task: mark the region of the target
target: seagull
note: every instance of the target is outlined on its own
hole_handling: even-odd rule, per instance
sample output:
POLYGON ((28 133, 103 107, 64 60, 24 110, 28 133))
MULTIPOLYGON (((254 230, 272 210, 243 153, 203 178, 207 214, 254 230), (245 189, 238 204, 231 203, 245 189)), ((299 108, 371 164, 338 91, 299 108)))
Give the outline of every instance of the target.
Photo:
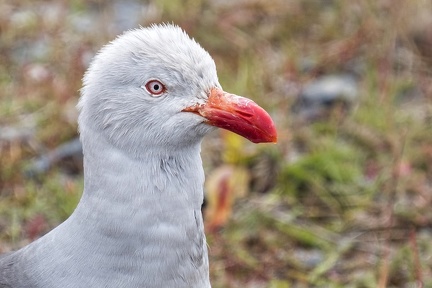
POLYGON ((273 121, 267 112, 251 100, 223 91, 218 81, 215 64, 210 55, 178 26, 170 24, 159 24, 126 32, 102 48, 96 55, 84 76, 78 108, 80 112, 78 122, 84 157, 84 190, 81 200, 70 217, 47 234, 19 250, 0 256, 0 287, 44 288, 109 287, 210 287, 208 255, 201 211, 204 177, 200 151, 202 138, 217 127, 232 131, 255 143, 277 142, 277 132, 273 121))

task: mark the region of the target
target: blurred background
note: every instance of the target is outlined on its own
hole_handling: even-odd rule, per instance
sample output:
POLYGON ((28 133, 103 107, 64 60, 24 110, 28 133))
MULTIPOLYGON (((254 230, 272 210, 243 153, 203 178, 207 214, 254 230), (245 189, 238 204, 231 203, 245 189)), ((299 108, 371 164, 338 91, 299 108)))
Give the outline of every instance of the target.
POLYGON ((220 81, 225 90, 251 98, 266 109, 275 120, 279 133, 278 144, 255 145, 229 132, 216 131, 204 140, 202 155, 207 176, 205 216, 213 287, 432 287, 432 1, 379 0, 375 1, 297 0, 210 0, 162 1, 141 0, 112 1, 84 0, 56 1, 0 0, 0 252, 16 249, 41 236, 67 218, 76 206, 82 190, 82 156, 77 135, 77 103, 83 74, 96 52, 106 43, 125 30, 160 22, 178 23, 215 58, 220 81))

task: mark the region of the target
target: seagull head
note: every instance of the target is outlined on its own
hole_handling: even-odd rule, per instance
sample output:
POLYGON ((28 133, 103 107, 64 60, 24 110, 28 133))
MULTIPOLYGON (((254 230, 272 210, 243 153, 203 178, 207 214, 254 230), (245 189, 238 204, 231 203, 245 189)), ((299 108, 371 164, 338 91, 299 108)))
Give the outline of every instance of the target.
POLYGON ((90 133, 103 137, 110 143, 120 149, 139 155, 147 147, 166 149, 177 149, 200 142, 203 136, 216 127, 223 128, 234 132, 256 143, 263 142, 276 142, 276 130, 273 122, 268 114, 251 100, 223 91, 218 81, 215 63, 209 54, 180 28, 173 25, 155 25, 150 27, 131 30, 126 32, 101 49, 94 59, 84 77, 84 82, 78 107, 80 111, 79 122, 82 140, 90 133))

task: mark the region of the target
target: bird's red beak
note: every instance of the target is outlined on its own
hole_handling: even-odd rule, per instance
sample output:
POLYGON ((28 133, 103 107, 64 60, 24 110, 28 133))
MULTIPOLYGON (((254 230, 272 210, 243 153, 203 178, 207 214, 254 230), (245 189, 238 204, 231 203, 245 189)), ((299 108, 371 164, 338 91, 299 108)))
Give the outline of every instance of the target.
POLYGON ((277 132, 273 121, 267 112, 253 101, 243 97, 227 93, 218 88, 212 88, 207 101, 205 104, 197 104, 186 108, 182 111, 196 113, 206 119, 205 123, 214 126, 226 129, 242 136, 255 143, 271 142, 273 143, 277 142, 277 132))

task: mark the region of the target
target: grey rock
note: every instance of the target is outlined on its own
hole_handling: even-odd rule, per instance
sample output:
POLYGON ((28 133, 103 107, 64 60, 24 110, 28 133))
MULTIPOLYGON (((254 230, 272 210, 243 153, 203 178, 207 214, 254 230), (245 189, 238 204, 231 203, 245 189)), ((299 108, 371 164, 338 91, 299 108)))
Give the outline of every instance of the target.
POLYGON ((348 74, 343 74, 341 75, 333 75, 323 76, 306 85, 301 91, 296 102, 293 106, 293 111, 302 117, 311 120, 317 118, 323 115, 337 103, 342 103, 347 109, 357 100, 359 92, 358 91, 358 85, 355 77, 348 74))

